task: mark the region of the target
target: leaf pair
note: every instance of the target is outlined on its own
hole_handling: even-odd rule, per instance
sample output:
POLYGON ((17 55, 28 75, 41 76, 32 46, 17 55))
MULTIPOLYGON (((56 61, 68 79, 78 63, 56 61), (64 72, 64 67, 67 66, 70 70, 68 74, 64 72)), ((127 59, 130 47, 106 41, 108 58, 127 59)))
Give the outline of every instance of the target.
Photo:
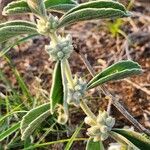
POLYGON ((103 71, 95 76, 88 84, 88 89, 90 89, 100 85, 109 81, 115 80, 119 80, 130 76, 133 75, 139 74, 143 71, 142 70, 139 64, 135 62, 128 60, 124 60, 126 61, 121 61, 114 64, 107 68, 103 71))
POLYGON ((129 14, 126 10, 124 6, 118 2, 111 0, 96 0, 98 1, 93 1, 84 3, 77 6, 73 8, 65 14, 64 14, 60 20, 60 24, 59 22, 58 28, 81 21, 96 19, 112 18, 125 17, 129 16, 129 14))
POLYGON ((4 42, 10 39, 11 38, 15 37, 19 35, 26 34, 30 35, 34 34, 38 34, 36 27, 37 26, 33 23, 26 21, 17 20, 15 21, 9 21, 5 23, 1 23, 0 26, 0 43, 4 42))
POLYGON ((119 138, 122 138, 120 139, 126 142, 126 144, 130 145, 130 141, 133 145, 134 147, 134 145, 140 150, 149 150, 150 148, 150 139, 149 139, 143 135, 134 131, 129 130, 125 129, 114 129, 110 132, 115 135, 116 134, 120 135, 119 138), (126 140, 123 139, 126 138, 126 140))
POLYGON ((21 122, 21 126, 20 126, 22 137, 21 136, 22 140, 23 140, 30 136, 33 132, 46 118, 50 116, 51 112, 50 114, 50 105, 51 104, 47 103, 45 104, 44 104, 29 111, 23 118, 21 122))
MULTIPOLYGON (((76 6, 76 3, 74 1, 70 0, 45 0, 44 2, 45 6, 48 11, 54 11, 63 13, 76 6)), ((18 14, 31 13, 31 10, 26 1, 27 0, 21 0, 13 2, 9 3, 5 8, 4 7, 3 14, 6 15, 18 14)))

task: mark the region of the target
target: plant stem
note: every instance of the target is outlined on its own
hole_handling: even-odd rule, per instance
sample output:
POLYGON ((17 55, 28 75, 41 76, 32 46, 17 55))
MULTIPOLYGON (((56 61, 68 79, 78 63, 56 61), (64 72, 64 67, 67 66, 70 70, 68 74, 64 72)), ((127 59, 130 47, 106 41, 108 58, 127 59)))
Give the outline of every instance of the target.
MULTIPOLYGON (((107 90, 102 86, 101 87, 101 88, 103 92, 106 96, 109 96, 112 103, 123 115, 124 116, 140 131, 145 133, 149 135, 150 135, 150 131, 148 130, 143 126, 135 119, 134 119, 130 113, 125 109, 113 95, 107 90)), ((82 59, 82 60, 92 76, 96 75, 95 74, 93 69, 89 62, 86 58, 82 53, 79 53, 79 54, 82 59)))
POLYGON ((58 43, 58 37, 56 32, 52 32, 54 33, 50 33, 50 37, 52 41, 56 44, 58 43))
POLYGON ((93 113, 92 111, 91 113, 91 111, 87 105, 84 100, 80 100, 80 106, 86 115, 93 119, 94 122, 96 122, 96 117, 93 113))

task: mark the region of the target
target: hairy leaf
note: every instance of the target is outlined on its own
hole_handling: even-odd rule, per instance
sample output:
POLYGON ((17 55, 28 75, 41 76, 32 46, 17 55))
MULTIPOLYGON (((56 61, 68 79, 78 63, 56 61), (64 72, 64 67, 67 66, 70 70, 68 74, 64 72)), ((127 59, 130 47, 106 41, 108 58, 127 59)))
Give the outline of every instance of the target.
POLYGON ((68 11, 77 5, 78 4, 74 1, 70 0, 54 0, 56 1, 49 0, 45 0, 45 5, 47 10, 50 11, 54 11, 58 12, 63 13, 68 11))
POLYGON ((104 150, 104 147, 102 142, 101 141, 95 142, 94 142, 92 138, 89 138, 89 139, 86 145, 86 150, 104 150))
POLYGON ((88 89, 94 88, 95 87, 106 82, 113 80, 117 80, 122 79, 128 77, 132 75, 140 74, 142 71, 142 70, 139 64, 135 62, 128 60, 124 60, 126 61, 121 61, 114 64, 110 66, 100 73, 95 76, 88 84, 88 89))
POLYGON ((103 0, 97 0, 99 1, 86 2, 88 3, 81 4, 75 7, 61 17, 60 22, 58 26, 58 28, 81 21, 96 19, 112 18, 125 17, 129 16, 129 13, 128 13, 123 5, 119 3, 112 0, 107 0, 109 1, 103 0))
POLYGON ((113 129, 112 131, 116 132, 116 133, 121 135, 125 137, 125 138, 131 142, 137 147, 142 150, 146 150, 150 149, 150 139, 149 139, 145 136, 141 134, 134 131, 129 130, 125 129, 113 129))
POLYGON ((22 135, 21 139, 24 140, 31 135, 34 130, 49 116, 50 116, 50 110, 48 110, 46 111, 33 120, 24 131, 22 134, 22 135))
MULTIPOLYGON (((49 11, 54 11, 63 13, 67 11, 76 6, 76 2, 71 0, 46 0, 44 1, 46 9, 49 11)), ((31 10, 28 5, 26 1, 24 0, 19 0, 21 1, 17 1, 9 3, 4 9, 3 12, 4 15, 10 15, 22 13, 31 13, 31 10)))
POLYGON ((50 117, 50 110, 49 112, 50 106, 50 104, 48 103, 46 103, 31 110, 24 116, 21 122, 21 126, 20 127, 22 135, 22 139, 25 139, 29 134, 30 133, 28 132, 29 130, 31 135, 32 133, 40 123, 42 123, 49 115, 50 117))
POLYGON ((59 104, 61 104, 62 106, 63 102, 64 95, 63 90, 64 90, 63 87, 62 79, 61 68, 61 63, 62 62, 58 61, 55 66, 53 74, 52 85, 50 93, 50 97, 51 109, 51 113, 53 113, 56 105, 59 104))
POLYGON ((0 141, 4 140, 6 138, 13 133, 17 131, 15 130, 18 130, 20 127, 20 123, 21 122, 17 123, 9 128, 5 131, 1 133, 0 134, 0 141))
POLYGON ((118 9, 126 12, 126 8, 120 3, 116 1, 110 0, 98 0, 96 1, 92 1, 85 3, 79 5, 67 12, 65 15, 67 15, 78 10, 80 10, 86 8, 109 8, 118 9))
POLYGON ((14 1, 10 3, 5 7, 3 11, 3 15, 10 15, 15 14, 26 13, 30 13, 31 11, 26 1, 24 0, 20 0, 18 1, 14 1))
POLYGON ((36 27, 36 25, 30 22, 17 20, 18 21, 10 21, 5 23, 1 23, 0 26, 0 43, 4 42, 10 39, 10 38, 18 36, 18 35, 27 34, 31 35, 32 34, 36 34, 38 33, 36 27))

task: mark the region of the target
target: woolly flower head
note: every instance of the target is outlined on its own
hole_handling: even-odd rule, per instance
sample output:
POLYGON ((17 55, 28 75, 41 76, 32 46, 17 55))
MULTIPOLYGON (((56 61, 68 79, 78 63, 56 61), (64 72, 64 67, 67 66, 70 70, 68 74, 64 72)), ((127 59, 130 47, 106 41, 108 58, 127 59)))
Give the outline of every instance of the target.
POLYGON ((72 104, 76 106, 78 106, 80 104, 80 100, 84 95, 87 85, 85 81, 81 78, 78 79, 78 78, 76 75, 73 82, 74 82, 74 87, 73 88, 69 86, 68 98, 67 99, 68 104, 72 104))
POLYGON ((102 140, 102 141, 107 139, 109 135, 109 130, 110 132, 112 128, 115 124, 115 119, 108 115, 109 114, 105 111, 101 112, 100 110, 96 120, 91 119, 93 118, 87 117, 86 117, 84 121, 85 121, 85 123, 91 126, 91 127, 87 129, 87 133, 92 139, 93 137, 93 141, 96 141, 94 142, 101 140, 102 140))
POLYGON ((68 35, 65 37, 58 36, 58 42, 57 44, 53 42, 51 42, 51 44, 46 46, 45 48, 46 50, 49 54, 52 59, 52 60, 56 61, 64 59, 68 59, 70 56, 70 55, 73 51, 72 39, 70 35, 68 35))
POLYGON ((55 17, 51 15, 50 16, 48 19, 41 19, 37 20, 37 31, 41 34, 45 35, 49 35, 51 33, 55 31, 58 24, 58 17, 57 16, 55 17))

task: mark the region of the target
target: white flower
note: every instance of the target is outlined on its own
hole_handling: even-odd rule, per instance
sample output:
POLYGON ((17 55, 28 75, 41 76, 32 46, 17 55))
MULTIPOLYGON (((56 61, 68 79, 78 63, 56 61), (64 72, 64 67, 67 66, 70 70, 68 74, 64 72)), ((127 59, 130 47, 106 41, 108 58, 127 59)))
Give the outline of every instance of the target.
POLYGON ((52 42, 51 41, 51 45, 49 45, 45 46, 46 51, 47 51, 50 56, 52 60, 56 61, 64 59, 68 59, 70 56, 70 55, 73 51, 72 39, 70 35, 65 36, 67 37, 63 37, 59 36, 58 39, 58 43, 56 44, 52 42))
POLYGON ((91 127, 87 129, 87 133, 92 139, 93 137, 93 141, 97 141, 102 140, 102 141, 107 139, 109 135, 109 130, 110 132, 115 123, 115 119, 108 115, 109 114, 105 111, 101 112, 100 110, 96 120, 91 119, 93 118, 87 117, 86 117, 84 121, 85 121, 85 123, 91 126, 91 127))
POLYGON ((44 20, 45 19, 41 19, 37 20, 37 30, 40 34, 47 35, 48 35, 56 30, 58 23, 58 17, 57 16, 55 17, 52 15, 50 15, 49 18, 44 20))
POLYGON ((80 102, 80 99, 83 98, 84 94, 86 90, 87 85, 85 81, 83 81, 80 77, 78 80, 77 76, 75 76, 74 81, 73 80, 74 84, 73 90, 68 84, 68 88, 69 90, 67 100, 68 104, 72 104, 76 106, 79 106, 80 102))

